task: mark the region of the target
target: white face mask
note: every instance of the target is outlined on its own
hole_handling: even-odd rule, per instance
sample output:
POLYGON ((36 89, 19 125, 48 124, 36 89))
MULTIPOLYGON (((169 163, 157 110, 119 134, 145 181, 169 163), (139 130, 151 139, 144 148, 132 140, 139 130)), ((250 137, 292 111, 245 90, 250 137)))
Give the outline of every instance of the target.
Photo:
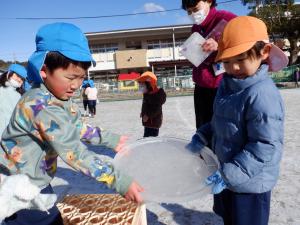
POLYGON ((193 12, 190 16, 194 23, 198 25, 199 25, 206 19, 207 15, 203 9, 198 10, 197 12, 193 12))
POLYGON ((7 86, 10 86, 16 88, 20 88, 22 84, 17 81, 13 79, 9 79, 9 80, 5 82, 6 87, 7 86))

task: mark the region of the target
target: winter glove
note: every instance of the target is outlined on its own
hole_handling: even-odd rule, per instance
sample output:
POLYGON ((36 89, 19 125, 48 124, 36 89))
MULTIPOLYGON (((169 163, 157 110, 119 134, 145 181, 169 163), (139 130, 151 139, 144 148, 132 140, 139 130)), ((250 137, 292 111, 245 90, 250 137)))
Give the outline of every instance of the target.
POLYGON ((218 194, 222 192, 223 190, 227 188, 227 186, 221 175, 220 171, 218 170, 213 173, 213 174, 206 178, 205 182, 207 186, 208 185, 211 186, 211 193, 214 194, 218 194))
POLYGON ((203 136, 199 133, 195 133, 197 134, 194 134, 190 143, 186 145, 186 148, 192 152, 193 153, 200 153, 203 148, 207 143, 207 142, 203 136))
POLYGON ((30 182, 28 176, 22 174, 16 175, 6 176, 0 173, 0 200, 1 204, 0 211, 0 221, 9 216, 22 209, 35 209, 45 211, 48 209, 52 208, 57 199, 56 194, 40 194, 40 189, 36 186, 30 182))

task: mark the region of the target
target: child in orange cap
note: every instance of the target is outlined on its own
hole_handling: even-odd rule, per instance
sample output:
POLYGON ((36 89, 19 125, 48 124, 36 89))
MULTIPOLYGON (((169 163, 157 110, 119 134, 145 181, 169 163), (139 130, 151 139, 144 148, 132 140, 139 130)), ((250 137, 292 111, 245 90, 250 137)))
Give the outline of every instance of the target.
POLYGON ((223 62, 226 71, 214 103, 214 114, 211 122, 204 125, 199 128, 188 146, 191 150, 201 152, 203 145, 210 145, 220 162, 220 169, 206 179, 206 184, 211 186, 214 197, 214 211, 223 218, 225 225, 267 225, 269 217, 271 192, 278 179, 283 146, 284 112, 284 104, 279 92, 269 75, 267 71, 278 71, 287 65, 288 60, 284 53, 277 47, 269 42, 267 28, 264 22, 254 17, 246 16, 240 16, 230 21, 226 26, 219 44, 218 54, 216 60, 223 62))
POLYGON ((162 106, 166 100, 166 94, 163 88, 157 88, 157 78, 154 73, 147 71, 142 74, 137 80, 139 83, 140 90, 143 94, 143 100, 141 112, 140 116, 142 119, 142 123, 144 127, 144 137, 148 137, 152 136, 154 137, 158 136, 159 132, 159 128, 161 127, 163 115, 162 112, 162 106))

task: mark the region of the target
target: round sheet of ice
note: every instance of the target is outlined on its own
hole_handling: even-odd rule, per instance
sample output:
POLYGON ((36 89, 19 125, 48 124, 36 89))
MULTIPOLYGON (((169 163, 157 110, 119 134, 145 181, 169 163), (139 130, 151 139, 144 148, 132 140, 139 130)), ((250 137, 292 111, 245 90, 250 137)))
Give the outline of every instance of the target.
POLYGON ((133 177, 145 190, 142 194, 143 199, 146 201, 170 203, 175 203, 193 200, 208 194, 211 189, 205 185, 205 179, 218 169, 218 162, 211 150, 205 147, 201 152, 201 155, 192 153, 186 149, 187 140, 172 138, 160 138, 148 138, 142 139, 128 145, 127 149, 120 152, 116 155, 113 161, 116 168, 133 177))

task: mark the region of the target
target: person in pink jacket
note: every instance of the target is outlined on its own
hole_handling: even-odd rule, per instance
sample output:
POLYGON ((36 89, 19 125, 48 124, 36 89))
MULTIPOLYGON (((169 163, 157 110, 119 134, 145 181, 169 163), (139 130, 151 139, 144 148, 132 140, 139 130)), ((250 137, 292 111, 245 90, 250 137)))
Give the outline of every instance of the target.
POLYGON ((195 82, 194 97, 194 105, 196 120, 196 128, 198 129, 201 125, 210 121, 213 113, 213 104, 216 93, 222 77, 222 72, 217 68, 221 65, 214 63, 218 48, 218 41, 224 28, 224 26, 219 29, 215 33, 214 31, 217 26, 219 27, 221 23, 225 23, 237 16, 230 12, 216 9, 216 0, 182 0, 182 8, 187 11, 188 14, 194 22, 192 29, 192 32, 198 32, 202 36, 208 40, 201 46, 205 52, 212 52, 206 60, 197 67, 193 67, 193 81, 195 82))

